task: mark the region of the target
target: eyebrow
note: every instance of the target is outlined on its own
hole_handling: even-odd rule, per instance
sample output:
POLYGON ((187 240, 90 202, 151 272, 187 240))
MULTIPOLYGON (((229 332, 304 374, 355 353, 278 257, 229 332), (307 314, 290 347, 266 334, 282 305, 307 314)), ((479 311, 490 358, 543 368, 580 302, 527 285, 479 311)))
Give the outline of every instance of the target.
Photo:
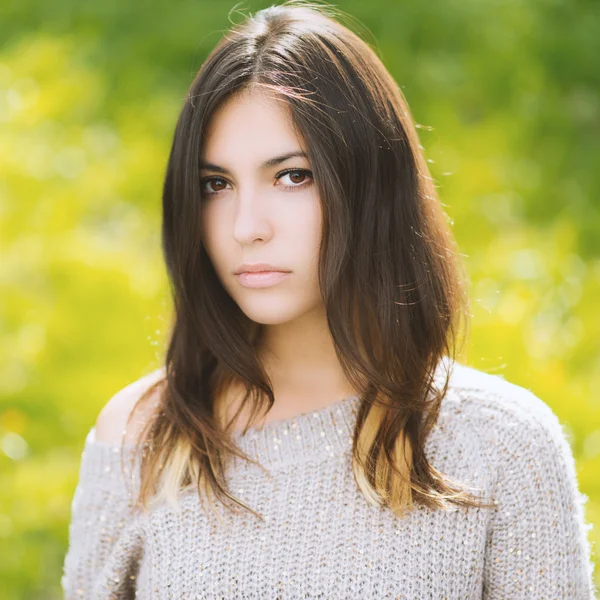
MULTIPOLYGON (((263 162, 260 166, 261 169, 268 169, 292 158, 301 157, 308 159, 307 153, 300 151, 293 151, 282 155, 274 157, 263 162)), ((225 174, 229 174, 228 170, 220 166, 210 163, 201 161, 199 165, 200 169, 204 169, 225 174)))

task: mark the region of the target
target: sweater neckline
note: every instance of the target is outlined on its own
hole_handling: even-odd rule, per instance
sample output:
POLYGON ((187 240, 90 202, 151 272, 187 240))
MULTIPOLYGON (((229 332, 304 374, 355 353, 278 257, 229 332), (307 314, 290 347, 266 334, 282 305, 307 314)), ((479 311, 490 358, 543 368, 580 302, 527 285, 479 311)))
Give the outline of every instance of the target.
MULTIPOLYGON (((351 395, 318 409, 302 413, 294 417, 269 422, 261 427, 255 426, 248 429, 244 435, 239 431, 234 431, 231 436, 236 445, 248 456, 269 470, 310 461, 320 461, 343 455, 350 455, 358 411, 361 401, 360 395, 351 395)), ((246 473, 255 466, 234 455, 231 460, 232 473, 246 473)), ((443 356, 435 370, 434 379, 439 383, 446 369, 454 363, 448 356, 443 356)))
MULTIPOLYGON (((347 453, 351 448, 360 398, 357 394, 342 398, 321 408, 305 412, 295 416, 270 422, 264 425, 249 427, 245 434, 240 431, 235 431, 230 435, 238 447, 251 458, 268 469, 304 462, 324 459, 347 453)), ((232 462, 234 470, 242 468, 242 460, 234 456, 232 462)))

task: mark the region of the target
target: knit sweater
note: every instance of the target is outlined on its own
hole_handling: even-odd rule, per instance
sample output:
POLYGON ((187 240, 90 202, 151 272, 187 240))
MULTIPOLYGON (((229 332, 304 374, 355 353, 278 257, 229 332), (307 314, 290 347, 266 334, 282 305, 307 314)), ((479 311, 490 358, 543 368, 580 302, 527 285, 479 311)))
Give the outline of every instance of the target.
MULTIPOLYGON (((235 515, 216 505, 221 520, 203 507, 195 493, 184 493, 180 512, 165 503, 145 513, 132 513, 131 494, 120 469, 120 447, 95 440, 93 426, 86 438, 74 500, 62 581, 65 599, 275 599, 479 599, 526 600, 544 599, 587 600, 595 598, 590 549, 583 507, 586 497, 579 492, 573 455, 557 415, 530 391, 500 377, 455 362, 448 390, 442 402, 440 416, 424 447, 429 462, 444 474, 479 490, 495 500, 495 508, 462 508, 449 512, 416 506, 400 518, 389 509, 369 504, 355 482, 351 467, 351 442, 360 398, 352 395, 321 409, 234 434, 238 446, 268 469, 268 473, 236 456, 226 476, 232 494, 263 515, 265 523, 244 509, 235 515)), ((140 477, 135 467, 127 473, 136 486, 140 477)))

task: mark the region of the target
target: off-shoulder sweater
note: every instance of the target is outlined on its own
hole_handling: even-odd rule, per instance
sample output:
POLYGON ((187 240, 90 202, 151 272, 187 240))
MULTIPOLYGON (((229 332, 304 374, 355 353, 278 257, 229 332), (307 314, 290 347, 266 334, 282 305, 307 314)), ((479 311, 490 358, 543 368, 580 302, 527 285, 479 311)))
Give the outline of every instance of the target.
POLYGON ((450 512, 416 505, 400 518, 389 509, 369 503, 355 482, 351 465, 351 444, 360 397, 350 396, 317 410, 234 434, 238 447, 265 466, 268 472, 235 456, 226 478, 232 494, 264 516, 264 522, 245 510, 235 514, 217 506, 218 520, 194 492, 181 497, 181 511, 166 503, 146 512, 132 512, 132 492, 140 478, 135 468, 121 473, 120 447, 96 440, 94 426, 89 430, 83 451, 78 484, 73 497, 68 549, 61 581, 66 600, 125 599, 315 599, 586 600, 595 598, 588 530, 584 512, 585 497, 579 490, 573 454, 559 419, 549 406, 530 391, 498 376, 454 362, 449 388, 442 402, 439 420, 424 444, 428 461, 443 474, 483 492, 480 497, 493 498, 493 508, 460 508, 450 512), (125 476, 135 483, 128 487, 125 476))

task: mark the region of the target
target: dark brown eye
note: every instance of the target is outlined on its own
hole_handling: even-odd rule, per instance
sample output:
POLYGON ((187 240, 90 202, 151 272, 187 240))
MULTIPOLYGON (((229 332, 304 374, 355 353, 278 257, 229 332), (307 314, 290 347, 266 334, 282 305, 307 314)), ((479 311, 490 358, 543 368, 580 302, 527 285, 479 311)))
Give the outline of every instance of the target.
POLYGON ((206 182, 211 186, 211 191, 221 191, 226 184, 223 179, 215 178, 211 179, 206 182), (214 183, 217 182, 217 184, 215 188, 214 183))
POLYGON ((283 180, 284 177, 289 177, 290 185, 283 185, 283 189, 287 191, 298 191, 312 184, 312 175, 311 171, 304 169, 289 169, 283 172, 282 172, 277 175, 277 180, 283 180))
POLYGON ((289 172, 290 179, 295 183, 302 183, 303 180, 306 176, 306 172, 298 170, 297 171, 293 171, 289 172), (297 178, 300 178, 300 181, 297 180, 297 178))
POLYGON ((201 183, 201 191, 204 195, 208 196, 220 193, 222 191, 226 188, 227 183, 224 179, 215 177, 204 179, 201 183))

